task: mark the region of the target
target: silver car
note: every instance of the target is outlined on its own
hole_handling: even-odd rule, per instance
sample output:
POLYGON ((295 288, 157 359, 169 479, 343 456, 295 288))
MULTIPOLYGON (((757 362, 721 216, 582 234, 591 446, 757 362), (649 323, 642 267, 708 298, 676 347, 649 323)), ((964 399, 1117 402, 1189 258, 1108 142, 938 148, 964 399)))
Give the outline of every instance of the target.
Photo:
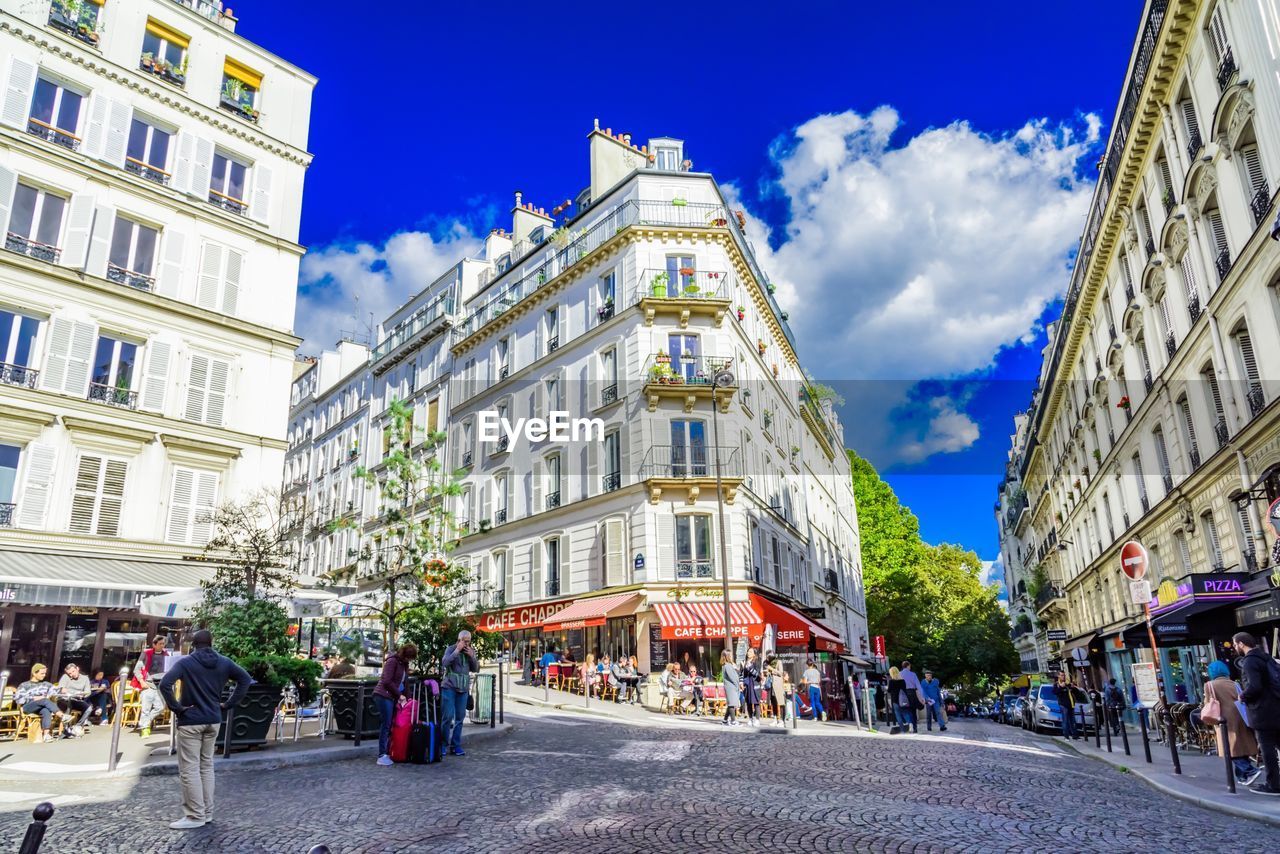
MULTIPOLYGON (((1024 707, 1024 720, 1027 728, 1037 732, 1062 732, 1063 705, 1058 690, 1054 685, 1045 684, 1033 688, 1027 698, 1024 707)), ((1077 731, 1082 735, 1093 730, 1093 710, 1086 693, 1077 688, 1073 689, 1074 701, 1072 705, 1077 731), (1081 713, 1081 704, 1083 704, 1083 723, 1081 713)))

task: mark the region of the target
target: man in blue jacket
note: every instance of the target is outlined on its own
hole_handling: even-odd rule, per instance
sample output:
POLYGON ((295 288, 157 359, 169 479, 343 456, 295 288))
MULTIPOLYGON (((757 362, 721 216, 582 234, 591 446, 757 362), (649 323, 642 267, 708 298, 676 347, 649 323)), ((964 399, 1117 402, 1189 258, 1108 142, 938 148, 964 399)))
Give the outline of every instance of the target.
POLYGON ((921 693, 923 694, 926 707, 926 721, 927 729, 931 732, 933 719, 937 720, 941 731, 947 731, 947 720, 943 703, 942 691, 940 681, 934 677, 931 671, 927 670, 923 673, 925 677, 921 684, 921 693))
POLYGON ((172 829, 192 829, 201 827, 213 821, 214 772, 213 765, 214 746, 224 711, 238 705, 244 698, 253 680, 245 670, 233 661, 213 650, 211 632, 201 629, 192 636, 192 652, 167 669, 158 689, 174 716, 177 728, 176 740, 180 782, 182 790, 184 817, 170 823, 172 829), (225 703, 222 699, 223 690, 229 681, 235 682, 236 688, 225 703), (181 698, 175 695, 174 686, 181 681, 181 698))
POLYGON ((470 684, 470 675, 479 670, 477 655, 471 644, 471 633, 465 630, 459 633, 457 642, 446 650, 441 663, 443 674, 441 689, 442 722, 443 734, 453 756, 465 756, 461 743, 462 731, 466 715, 470 684))

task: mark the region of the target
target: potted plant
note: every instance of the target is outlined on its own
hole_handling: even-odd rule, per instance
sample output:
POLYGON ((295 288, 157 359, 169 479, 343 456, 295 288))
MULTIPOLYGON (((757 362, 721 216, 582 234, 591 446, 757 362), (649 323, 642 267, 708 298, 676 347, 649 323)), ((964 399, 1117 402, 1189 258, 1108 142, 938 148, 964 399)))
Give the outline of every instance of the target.
POLYGON ((745 309, 743 305, 738 305, 736 308, 737 318, 739 322, 744 321, 745 317, 745 309))
POLYGON ((687 206, 687 200, 680 198, 673 198, 671 202, 672 206, 687 206))
POLYGON ((790 453, 793 458, 798 455, 801 449, 798 445, 792 445, 790 449, 790 453))
POLYGON ((771 428, 773 416, 773 411, 766 409, 762 411, 762 420, 763 428, 766 432, 771 428))
POLYGON ((671 358, 666 352, 660 349, 655 357, 655 364, 670 364, 671 358))
POLYGON ((762 355, 766 352, 767 346, 763 339, 758 339, 757 345, 759 354, 762 355))
POLYGON ((684 295, 688 297, 696 297, 700 290, 698 286, 693 282, 692 281, 685 283, 683 289, 684 295))
POLYGON ((1117 407, 1127 411, 1131 409, 1131 402, 1129 396, 1126 395, 1121 398, 1117 404, 1117 407))
POLYGON ((614 307, 613 297, 609 295, 597 310, 597 316, 600 321, 612 316, 614 307))
POLYGON ((787 322, 789 319, 789 313, 783 310, 780 314, 780 318, 783 322, 787 322))
POLYGON ((1102 457, 1100 449, 1095 448, 1092 452, 1092 455, 1096 463, 1100 463, 1102 457))
POLYGON ((669 278, 668 272, 660 272, 654 276, 651 282, 651 294, 655 297, 665 297, 667 293, 669 278))
POLYGON ((767 292, 771 295, 775 294, 776 288, 774 284, 768 283, 766 287, 767 292))
POLYGON ((145 69, 149 71, 153 70, 155 65, 155 55, 151 52, 144 52, 141 56, 141 66, 145 69))
POLYGON ((491 520, 487 518, 484 518, 479 521, 479 531, 482 533, 489 531, 491 527, 491 520))

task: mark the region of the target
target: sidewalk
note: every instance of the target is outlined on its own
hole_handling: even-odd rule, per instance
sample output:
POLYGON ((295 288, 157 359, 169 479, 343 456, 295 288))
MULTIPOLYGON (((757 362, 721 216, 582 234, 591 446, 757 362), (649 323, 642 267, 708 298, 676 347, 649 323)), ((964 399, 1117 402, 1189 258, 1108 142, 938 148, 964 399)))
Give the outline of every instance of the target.
POLYGON ((1163 793, 1215 810, 1280 826, 1280 798, 1262 796, 1250 793, 1247 787, 1237 784, 1237 795, 1228 793, 1225 765, 1223 757, 1202 755, 1198 751, 1178 749, 1182 775, 1175 774, 1168 745, 1151 740, 1152 764, 1146 763, 1140 731, 1128 729, 1131 756, 1125 756, 1122 740, 1117 736, 1112 737, 1112 751, 1108 753, 1105 734, 1098 749, 1092 737, 1086 741, 1070 741, 1054 735, 1054 741, 1084 756, 1093 758, 1132 774, 1163 793))
MULTIPOLYGON (((0 742, 0 784, 36 781, 103 779, 122 777, 177 775, 177 758, 170 754, 167 727, 144 739, 133 732, 122 731, 119 743, 119 760, 115 772, 108 771, 111 732, 109 727, 93 727, 90 733, 80 739, 61 739, 50 743, 0 742)), ((215 757, 215 766, 219 771, 262 770, 301 766, 359 758, 375 759, 378 739, 363 739, 359 748, 349 739, 331 734, 322 740, 316 734, 316 726, 304 724, 304 735, 296 742, 291 741, 292 727, 291 722, 285 726, 289 737, 277 744, 269 733, 267 745, 257 749, 234 751, 230 758, 215 757)), ((467 723, 463 732, 464 744, 472 744, 507 735, 513 727, 509 722, 492 727, 467 723)))

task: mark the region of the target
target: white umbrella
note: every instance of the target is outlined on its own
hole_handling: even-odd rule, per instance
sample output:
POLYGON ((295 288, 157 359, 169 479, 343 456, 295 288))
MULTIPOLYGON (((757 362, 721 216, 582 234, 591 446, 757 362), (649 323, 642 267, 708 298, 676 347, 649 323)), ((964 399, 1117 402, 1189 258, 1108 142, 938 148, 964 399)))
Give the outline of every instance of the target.
MULTIPOLYGON (((203 599, 204 592, 202 588, 188 588, 165 594, 142 598, 140 605, 140 612, 147 615, 166 617, 174 619, 189 619, 193 611, 203 599)), ((324 617, 324 604, 337 598, 335 594, 328 591, 316 590, 298 590, 282 602, 291 619, 303 618, 324 617)))

